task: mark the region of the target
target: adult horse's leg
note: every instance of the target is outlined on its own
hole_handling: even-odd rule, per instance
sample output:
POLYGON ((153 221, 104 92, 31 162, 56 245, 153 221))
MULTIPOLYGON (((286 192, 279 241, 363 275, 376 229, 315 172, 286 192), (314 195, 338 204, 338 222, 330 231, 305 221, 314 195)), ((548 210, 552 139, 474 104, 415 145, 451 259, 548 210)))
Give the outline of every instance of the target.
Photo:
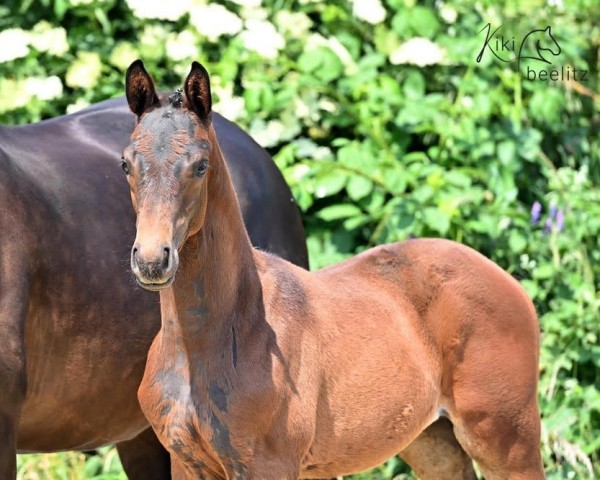
POLYGON ((0 435, 2 438, 0 441, 0 478, 7 479, 12 479, 16 477, 16 437, 15 432, 16 424, 14 417, 8 412, 1 411, 0 414, 0 435))
POLYGON ((130 440, 118 443, 117 448, 123 467, 127 475, 130 480, 167 480, 171 479, 171 471, 170 456, 158 440, 156 436, 151 428, 148 428, 134 438, 130 440))
POLYGON ((447 418, 441 418, 425 429, 408 447, 398 454, 413 470, 421 480, 477 480, 473 467, 472 461, 461 447, 454 434, 452 424, 447 418))
POLYGON ((15 259, 21 257, 12 257, 11 247, 7 247, 3 250, 6 255, 0 256, 0 333, 2 331, 3 345, 0 349, 0 478, 9 480, 16 477, 16 433, 19 415, 25 398, 27 385, 24 340, 24 328, 28 305, 27 298, 27 281, 20 266, 16 265, 15 259))

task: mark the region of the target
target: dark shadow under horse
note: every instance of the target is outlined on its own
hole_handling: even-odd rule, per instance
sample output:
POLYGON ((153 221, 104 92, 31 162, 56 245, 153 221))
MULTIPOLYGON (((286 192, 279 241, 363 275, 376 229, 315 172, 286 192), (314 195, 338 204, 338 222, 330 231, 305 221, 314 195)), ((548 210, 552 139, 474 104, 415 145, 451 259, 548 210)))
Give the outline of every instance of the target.
MULTIPOLYGON (((145 480, 169 478, 169 461, 140 410, 136 394, 144 369, 148 349, 160 325, 157 297, 135 286, 128 264, 130 246, 135 236, 135 223, 127 186, 120 169, 120 156, 129 139, 135 120, 123 98, 100 103, 81 112, 25 126, 0 128, 0 376, 0 479, 10 479, 15 477, 15 453, 89 449, 116 442, 128 476, 145 480)), ((239 197, 245 222, 254 246, 277 254, 301 266, 307 267, 305 236, 299 212, 282 177, 269 155, 234 124, 215 114, 214 122, 239 197)))

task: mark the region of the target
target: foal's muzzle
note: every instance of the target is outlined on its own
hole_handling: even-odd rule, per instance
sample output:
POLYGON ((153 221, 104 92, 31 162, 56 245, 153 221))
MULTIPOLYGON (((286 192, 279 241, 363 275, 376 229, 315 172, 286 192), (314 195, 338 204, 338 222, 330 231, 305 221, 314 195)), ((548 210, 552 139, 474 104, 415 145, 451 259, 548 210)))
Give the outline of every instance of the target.
POLYGON ((178 251, 170 245, 166 245, 144 246, 137 242, 132 249, 131 254, 131 267, 134 274, 139 285, 149 290, 155 291, 170 286, 173 282, 178 265, 178 251))

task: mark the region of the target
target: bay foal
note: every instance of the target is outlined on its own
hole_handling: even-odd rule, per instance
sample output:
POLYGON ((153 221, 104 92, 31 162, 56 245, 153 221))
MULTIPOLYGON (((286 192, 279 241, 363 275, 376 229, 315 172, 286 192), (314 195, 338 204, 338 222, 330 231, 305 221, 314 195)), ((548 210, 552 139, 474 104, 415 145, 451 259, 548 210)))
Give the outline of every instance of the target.
POLYGON ((130 261, 140 286, 160 292, 162 326, 149 352, 144 378, 138 392, 143 411, 172 457, 174 478, 273 480, 328 477, 365 470, 400 452, 424 478, 474 478, 470 463, 462 449, 477 462, 487 479, 543 479, 539 449, 540 425, 536 396, 538 365, 538 325, 534 307, 518 283, 496 265, 469 248, 443 239, 414 240, 375 248, 337 265, 312 273, 250 246, 230 177, 211 123, 211 97, 208 73, 195 61, 181 91, 163 104, 155 96, 153 82, 138 60, 127 71, 127 97, 139 120, 123 157, 137 219, 137 234, 130 261), (441 415, 450 418, 458 444, 450 430, 428 429, 441 415))

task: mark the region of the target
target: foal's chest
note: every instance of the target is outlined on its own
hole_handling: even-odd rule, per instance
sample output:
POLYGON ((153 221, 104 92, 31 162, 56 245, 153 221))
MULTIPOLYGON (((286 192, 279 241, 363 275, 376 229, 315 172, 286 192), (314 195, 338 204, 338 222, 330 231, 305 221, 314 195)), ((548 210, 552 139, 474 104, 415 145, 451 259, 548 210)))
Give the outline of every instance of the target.
MULTIPOLYGON (((182 378, 178 372, 161 370, 151 379, 145 377, 140 387, 140 405, 162 444, 197 478, 228 478, 225 472, 236 472, 237 453, 231 445, 229 431, 222 413, 211 408, 209 399, 202 396, 203 388, 195 389, 193 397, 190 387, 190 382, 182 378)), ((235 474, 228 477, 236 478, 235 474)))

